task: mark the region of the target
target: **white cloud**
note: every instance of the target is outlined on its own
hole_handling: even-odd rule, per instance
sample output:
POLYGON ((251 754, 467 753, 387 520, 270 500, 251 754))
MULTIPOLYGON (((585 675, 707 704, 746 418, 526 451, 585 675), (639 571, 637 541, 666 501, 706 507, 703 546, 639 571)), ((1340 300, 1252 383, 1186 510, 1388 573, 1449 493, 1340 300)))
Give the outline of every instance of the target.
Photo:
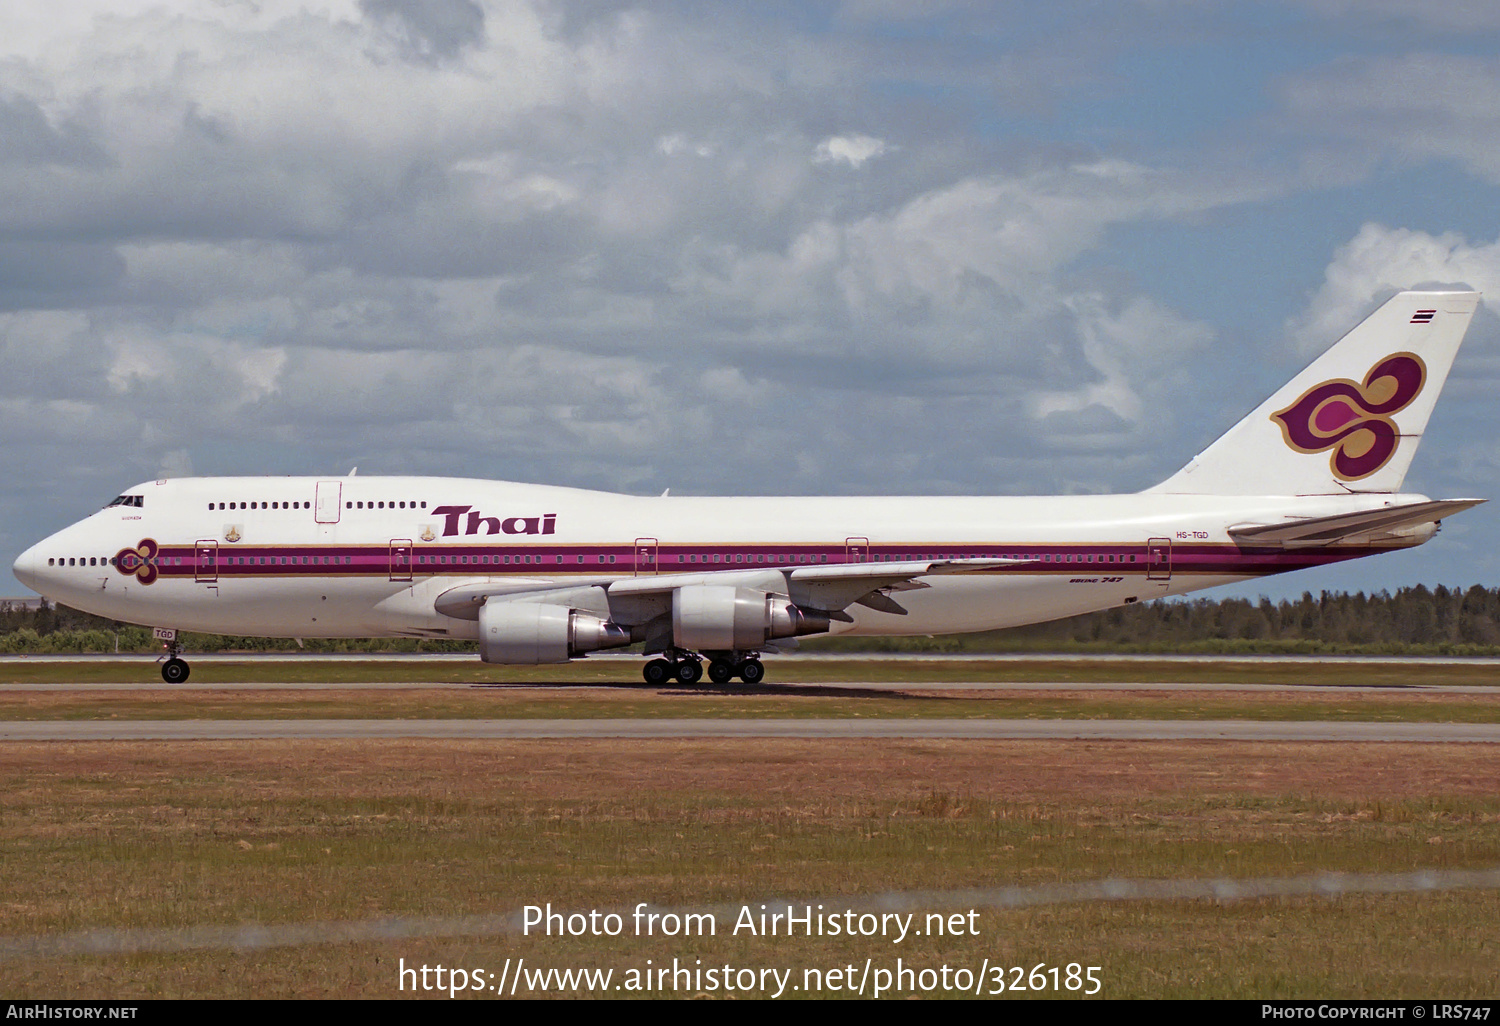
POLYGON ((1067 390, 1037 392, 1028 399, 1029 413, 1039 421, 1054 421, 1056 428, 1047 440, 1058 447, 1077 449, 1116 449, 1158 437, 1173 424, 1174 397, 1191 384, 1185 369, 1212 340, 1212 331, 1140 296, 1117 307, 1098 295, 1082 295, 1069 298, 1066 305, 1075 313, 1082 340, 1082 353, 1094 379, 1067 390))
POLYGON ((1352 239, 1337 250, 1325 273, 1324 280, 1305 312, 1287 326, 1298 349, 1307 356, 1322 351, 1371 311, 1377 300, 1383 299, 1392 291, 1415 287, 1463 286, 1476 288, 1492 297, 1500 295, 1500 242, 1474 245, 1456 232, 1435 235, 1420 231, 1368 223, 1352 239))
POLYGON ((819 142, 814 152, 813 162, 817 164, 827 164, 844 163, 857 169, 867 161, 887 153, 890 149, 883 140, 862 134, 849 136, 832 136, 819 142))
POLYGON ((956 298, 975 276, 1027 301, 1057 270, 1099 242, 1106 229, 1119 223, 1179 216, 1244 201, 1255 194, 1250 189, 1189 179, 1127 162, 1109 161, 1067 165, 1021 176, 970 179, 920 195, 889 216, 871 217, 851 227, 851 244, 859 248, 871 289, 894 295, 911 288, 932 297, 956 298))
POLYGON ((714 156, 715 150, 711 144, 703 142, 694 142, 690 140, 681 132, 661 137, 657 142, 656 151, 668 157, 680 153, 690 154, 705 159, 714 156))
MULTIPOLYGON (((91 400, 121 407, 168 395, 151 410, 164 453, 215 437, 294 436, 299 424, 380 411, 396 447, 414 422, 450 425, 458 452, 485 452, 483 424, 545 424, 606 460, 688 445, 700 466, 729 437, 708 427, 717 412, 767 402, 768 387, 794 387, 806 420, 838 424, 848 386, 834 370, 844 360, 872 370, 858 390, 881 397, 892 423, 917 414, 906 405, 911 389, 973 391, 975 371, 999 375, 978 388, 1009 429, 1026 428, 1023 393, 1041 382, 1055 399, 1042 420, 1100 405, 1129 420, 1140 407, 1132 360, 1123 371, 1107 355, 1124 337, 1087 319, 1057 275, 1114 224, 1211 208, 1243 196, 1122 161, 1051 162, 1025 173, 956 174, 930 149, 911 162, 882 161, 895 147, 872 133, 815 134, 802 126, 867 55, 768 46, 646 12, 607 13, 560 32, 554 11, 519 2, 486 5, 480 33, 464 0, 456 0, 450 22, 413 23, 396 3, 225 5, 188 1, 161 7, 103 6, 64 33, 29 31, 0 72, 0 86, 37 99, 44 136, 105 155, 91 165, 0 173, 0 196, 16 230, 104 237, 121 267, 67 342, 91 400), (858 168, 876 199, 850 209, 841 176, 815 174, 813 162, 858 168), (188 399, 213 380, 216 422, 209 426, 188 399), (668 428, 664 410, 699 426, 697 433, 668 428)), ((1128 295, 1108 298, 1100 325, 1135 307, 1128 295)))

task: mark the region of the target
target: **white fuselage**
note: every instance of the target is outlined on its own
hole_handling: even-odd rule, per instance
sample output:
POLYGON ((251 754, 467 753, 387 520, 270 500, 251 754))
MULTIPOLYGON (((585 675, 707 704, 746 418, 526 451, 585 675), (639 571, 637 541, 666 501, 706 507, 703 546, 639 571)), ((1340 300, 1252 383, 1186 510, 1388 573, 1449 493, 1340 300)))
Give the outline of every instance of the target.
POLYGON ((1432 525, 1339 544, 1290 549, 1245 547, 1229 535, 1230 526, 1350 513, 1376 504, 1426 501, 1414 495, 1277 497, 1156 494, 1050 497, 637 497, 549 486, 425 477, 245 478, 164 479, 131 489, 139 504, 113 505, 51 536, 19 557, 14 571, 23 584, 59 603, 122 621, 204 632, 287 637, 421 636, 475 639, 478 623, 439 612, 438 596, 464 584, 592 583, 650 575, 703 574, 733 584, 775 568, 962 558, 1019 561, 968 572, 925 578, 898 596, 905 615, 854 605, 832 631, 886 635, 967 632, 1031 623, 1419 544, 1432 535, 1432 525))

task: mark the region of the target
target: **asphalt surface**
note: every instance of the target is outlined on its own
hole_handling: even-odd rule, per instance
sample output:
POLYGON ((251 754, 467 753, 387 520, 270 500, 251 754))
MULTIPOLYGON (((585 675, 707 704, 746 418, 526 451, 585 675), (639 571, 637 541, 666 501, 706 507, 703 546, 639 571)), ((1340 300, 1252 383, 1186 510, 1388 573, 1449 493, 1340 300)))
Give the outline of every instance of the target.
MULTIPOLYGON (((825 693, 847 690, 853 692, 1007 691, 1186 692, 1240 692, 1367 693, 1500 694, 1500 685, 1295 685, 1271 683, 1158 682, 1028 682, 964 681, 932 682, 849 681, 823 682, 777 681, 755 686, 755 694, 766 695, 782 688, 794 694, 798 688, 816 688, 825 693)), ((634 681, 618 685, 605 682, 568 683, 376 682, 213 682, 167 685, 158 679, 137 682, 43 683, 0 683, 0 692, 107 692, 116 691, 159 692, 206 691, 331 691, 452 690, 541 690, 546 691, 625 690, 670 693, 708 688, 733 693, 734 686, 699 685, 690 690, 675 684, 668 686, 649 686, 634 681)))
MULTIPOLYGON (((1500 666, 1500 657, 1207 654, 1038 653, 882 653, 780 653, 769 658, 768 666, 828 662, 1011 662, 1194 663, 1303 664, 1387 664, 1500 666)), ((477 656, 472 652, 438 653, 346 653, 268 652, 253 654, 241 653, 185 653, 183 657, 193 664, 212 662, 235 663, 272 662, 387 662, 391 661, 475 663, 477 656)), ((155 655, 133 654, 62 654, 0 655, 0 665, 30 663, 136 663, 147 667, 158 661, 155 655)), ((643 658, 639 654, 602 652, 587 655, 587 663, 615 662, 640 664, 643 658)))

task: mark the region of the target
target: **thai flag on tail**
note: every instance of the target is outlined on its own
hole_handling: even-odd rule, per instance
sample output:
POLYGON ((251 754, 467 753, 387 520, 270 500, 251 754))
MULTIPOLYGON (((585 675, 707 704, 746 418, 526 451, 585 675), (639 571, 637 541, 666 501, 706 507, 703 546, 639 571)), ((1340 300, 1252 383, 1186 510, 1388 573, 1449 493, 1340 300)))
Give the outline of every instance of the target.
POLYGON ((1410 322, 1412 324, 1426 324, 1432 321, 1437 311, 1434 309, 1423 309, 1415 312, 1410 322))

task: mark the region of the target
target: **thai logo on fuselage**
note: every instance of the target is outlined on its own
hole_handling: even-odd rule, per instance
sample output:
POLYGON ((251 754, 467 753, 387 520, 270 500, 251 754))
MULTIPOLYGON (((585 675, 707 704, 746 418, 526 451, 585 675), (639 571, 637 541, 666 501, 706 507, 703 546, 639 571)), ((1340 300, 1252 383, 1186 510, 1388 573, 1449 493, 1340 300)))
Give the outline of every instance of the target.
POLYGON ((115 564, 117 571, 126 576, 135 576, 142 585, 151 585, 158 577, 157 559, 159 550, 158 543, 153 539, 147 538, 141 540, 137 547, 120 549, 115 558, 115 564))
POLYGON ((1426 366, 1419 356, 1403 351, 1386 357, 1373 366, 1362 383, 1346 379, 1332 379, 1311 387, 1291 405, 1271 415, 1280 424, 1286 445, 1298 452, 1312 454, 1333 450, 1329 464, 1335 477, 1348 482, 1368 477, 1383 467, 1396 452, 1401 437, 1392 417, 1411 403, 1421 392, 1426 380, 1426 366))
POLYGON ((551 513, 540 516, 513 516, 502 518, 484 515, 469 505, 445 505, 433 508, 432 513, 444 517, 443 536, 488 534, 525 535, 551 535, 555 533, 557 514, 551 513))

